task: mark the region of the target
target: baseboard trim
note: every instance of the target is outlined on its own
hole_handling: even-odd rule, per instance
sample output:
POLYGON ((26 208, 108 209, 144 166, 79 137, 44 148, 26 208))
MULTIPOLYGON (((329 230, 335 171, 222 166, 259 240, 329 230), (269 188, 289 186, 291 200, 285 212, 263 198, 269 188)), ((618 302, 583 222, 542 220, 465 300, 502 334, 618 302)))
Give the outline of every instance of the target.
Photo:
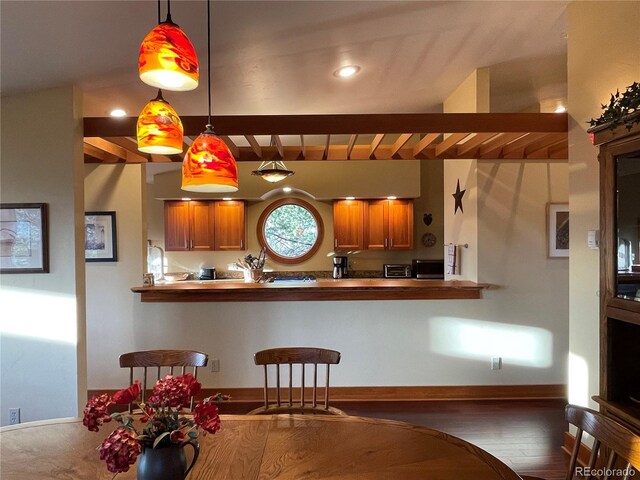
MULTIPOLYGON (((331 387, 331 401, 352 402, 387 402, 410 401, 465 400, 497 400, 520 399, 526 400, 545 399, 567 399, 566 385, 560 384, 550 384, 548 385, 500 385, 446 386, 395 386, 331 387)), ((216 389, 204 388, 198 397, 205 397, 218 392, 230 395, 233 402, 261 402, 263 398, 263 388, 250 387, 246 388, 232 388, 221 387, 216 389)), ((93 389, 88 391, 89 396, 105 393, 113 394, 117 390, 103 390, 93 389)), ((318 388, 318 398, 323 398, 323 388, 318 388)), ((294 389, 294 398, 299 395, 299 389, 294 389)), ((306 397, 311 399, 311 389, 308 393, 304 392, 306 397)))

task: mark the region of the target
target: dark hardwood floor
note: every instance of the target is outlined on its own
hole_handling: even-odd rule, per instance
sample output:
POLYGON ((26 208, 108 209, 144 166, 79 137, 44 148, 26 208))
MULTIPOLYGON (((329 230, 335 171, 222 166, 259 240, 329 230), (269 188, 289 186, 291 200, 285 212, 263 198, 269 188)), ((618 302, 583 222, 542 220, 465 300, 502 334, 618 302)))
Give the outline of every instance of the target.
MULTIPOLYGON (((501 400, 497 401, 439 401, 417 402, 332 402, 333 406, 341 409, 350 415, 398 420, 443 431, 468 441, 484 449, 501 460, 519 474, 536 476, 549 480, 564 480, 568 467, 569 457, 562 449, 563 435, 567 430, 567 423, 564 419, 564 407, 567 403, 562 400, 501 400)), ((232 404, 222 405, 221 413, 245 413, 258 404, 232 404)))

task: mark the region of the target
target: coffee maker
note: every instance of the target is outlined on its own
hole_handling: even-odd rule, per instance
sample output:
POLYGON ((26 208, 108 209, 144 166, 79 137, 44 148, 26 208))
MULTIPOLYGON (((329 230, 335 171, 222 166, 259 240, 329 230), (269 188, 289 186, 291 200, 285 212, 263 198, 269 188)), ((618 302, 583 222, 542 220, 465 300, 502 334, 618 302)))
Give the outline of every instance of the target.
POLYGON ((348 278, 348 257, 344 256, 333 256, 333 279, 348 278))

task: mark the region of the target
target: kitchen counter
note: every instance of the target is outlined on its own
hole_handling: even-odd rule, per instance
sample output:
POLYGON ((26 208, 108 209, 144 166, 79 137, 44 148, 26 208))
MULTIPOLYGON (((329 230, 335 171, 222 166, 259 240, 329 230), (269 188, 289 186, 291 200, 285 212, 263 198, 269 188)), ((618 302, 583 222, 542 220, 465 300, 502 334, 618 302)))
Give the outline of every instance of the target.
POLYGON ((242 281, 224 280, 178 282, 145 287, 132 287, 132 292, 141 294, 141 302, 193 302, 264 301, 385 300, 454 299, 481 299, 481 290, 488 286, 466 281, 419 280, 413 279, 370 279, 356 278, 354 279, 320 279, 316 282, 246 283, 242 281))

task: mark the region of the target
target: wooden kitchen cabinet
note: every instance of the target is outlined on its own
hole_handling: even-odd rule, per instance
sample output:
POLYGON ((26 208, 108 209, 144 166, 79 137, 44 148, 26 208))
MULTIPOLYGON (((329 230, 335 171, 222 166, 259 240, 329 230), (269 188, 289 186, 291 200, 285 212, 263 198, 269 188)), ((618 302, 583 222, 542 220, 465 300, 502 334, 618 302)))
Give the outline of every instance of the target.
POLYGON ((215 250, 244 250, 246 244, 245 235, 245 206, 243 201, 223 201, 221 202, 215 202, 215 250))
POLYGON ((367 202, 365 212, 365 249, 374 250, 401 250, 413 248, 413 200, 371 200, 367 202))
POLYGON ((360 250, 364 249, 364 221, 365 201, 361 200, 336 200, 333 205, 334 250, 360 250))
POLYGON ((207 201, 165 201, 165 251, 198 251, 214 249, 214 203, 207 201))
POLYGON ((244 202, 238 201, 208 201, 165 201, 164 210, 165 251, 201 251, 224 250, 243 250, 245 246, 245 225, 244 202))

